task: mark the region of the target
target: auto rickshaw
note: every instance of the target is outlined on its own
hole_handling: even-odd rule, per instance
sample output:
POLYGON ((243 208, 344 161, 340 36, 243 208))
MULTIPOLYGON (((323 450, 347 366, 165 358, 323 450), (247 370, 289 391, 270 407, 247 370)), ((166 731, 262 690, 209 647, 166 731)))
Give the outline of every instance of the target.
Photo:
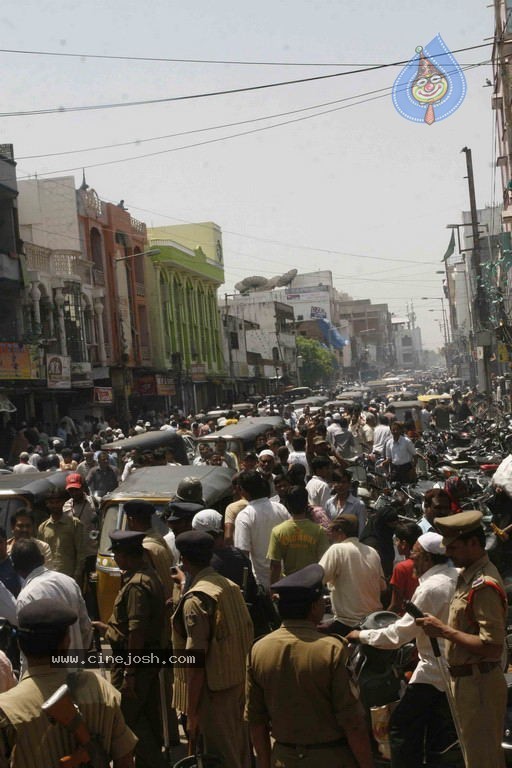
POLYGON ((227 451, 235 455, 239 465, 244 453, 255 450, 256 440, 259 436, 264 435, 268 430, 275 429, 283 430, 285 427, 285 421, 279 416, 264 416, 260 417, 248 417, 238 422, 237 424, 229 425, 213 433, 200 437, 196 443, 204 442, 214 445, 219 438, 224 438, 227 443, 227 451))
POLYGON ((232 500, 232 487, 231 480, 233 472, 227 468, 211 466, 156 466, 137 469, 113 491, 103 497, 100 508, 102 523, 96 565, 96 591, 100 620, 107 622, 111 615, 114 601, 121 585, 121 575, 113 556, 111 549, 110 533, 126 527, 126 518, 123 506, 127 501, 135 499, 145 500, 155 505, 156 511, 152 521, 153 528, 164 536, 170 530, 162 517, 166 511, 168 503, 175 498, 178 486, 184 478, 192 476, 201 480, 205 508, 216 508, 222 512, 227 504, 232 500))

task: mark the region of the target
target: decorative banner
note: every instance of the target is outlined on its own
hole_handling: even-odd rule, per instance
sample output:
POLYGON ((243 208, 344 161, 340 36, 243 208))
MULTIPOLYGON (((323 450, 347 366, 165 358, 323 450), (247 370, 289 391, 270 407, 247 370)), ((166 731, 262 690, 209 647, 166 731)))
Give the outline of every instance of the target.
POLYGON ((24 345, 13 342, 0 342, 0 380, 38 379, 38 358, 36 346, 24 345))
POLYGON ((71 389, 71 369, 70 358, 66 356, 54 355, 47 355, 47 385, 49 389, 71 389))
POLYGON ((104 404, 111 404, 113 401, 113 387, 94 387, 94 402, 104 404))
POLYGON ((394 106, 401 116, 409 120, 430 125, 448 117, 459 108, 465 98, 467 87, 465 77, 462 70, 439 34, 424 47, 418 46, 415 55, 402 70, 394 82, 392 94, 394 106))

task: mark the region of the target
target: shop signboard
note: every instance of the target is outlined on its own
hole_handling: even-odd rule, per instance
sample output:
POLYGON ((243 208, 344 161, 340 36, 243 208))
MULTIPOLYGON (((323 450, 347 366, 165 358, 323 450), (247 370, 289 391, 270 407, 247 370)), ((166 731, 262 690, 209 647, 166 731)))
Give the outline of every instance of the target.
POLYGON ((94 387, 94 402, 102 404, 113 404, 113 387, 94 387))
POLYGON ((70 357, 52 354, 48 354, 46 359, 47 375, 47 385, 49 389, 71 389, 71 370, 70 357))
POLYGON ((0 380, 22 380, 35 379, 39 378, 38 373, 38 356, 37 347, 33 345, 25 345, 14 342, 0 342, 0 380))
POLYGON ((176 393, 176 389, 174 380, 170 377, 156 373, 155 377, 157 394, 161 396, 174 396, 176 393))

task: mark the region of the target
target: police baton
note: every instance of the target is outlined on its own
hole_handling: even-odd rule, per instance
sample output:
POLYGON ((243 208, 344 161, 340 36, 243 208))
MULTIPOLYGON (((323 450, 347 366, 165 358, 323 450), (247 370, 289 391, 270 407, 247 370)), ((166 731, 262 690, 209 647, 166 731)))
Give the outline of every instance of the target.
MULTIPOLYGON (((435 637, 429 637, 433 653, 436 659, 445 687, 447 699, 458 739, 460 748, 465 764, 467 765, 465 746, 462 740, 460 725, 454 697, 451 687, 451 683, 448 670, 443 661, 438 639, 435 637)), ((420 619, 425 618, 425 614, 411 601, 406 601, 404 610, 416 619, 420 619)))

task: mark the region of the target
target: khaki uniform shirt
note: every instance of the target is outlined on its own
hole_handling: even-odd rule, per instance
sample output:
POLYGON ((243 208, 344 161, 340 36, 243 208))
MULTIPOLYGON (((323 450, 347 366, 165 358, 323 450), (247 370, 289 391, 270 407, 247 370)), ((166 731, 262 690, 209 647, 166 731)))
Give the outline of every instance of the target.
MULTIPOLYGON (((48 768, 58 765, 61 757, 71 754, 76 748, 76 740, 63 726, 51 724, 45 713, 41 711, 41 705, 63 684, 67 682, 68 670, 52 668, 48 666, 31 666, 17 686, 0 695, 0 768, 48 768)), ((112 759, 116 760, 134 750, 137 739, 125 723, 120 706, 121 696, 108 682, 94 672, 84 671, 79 673, 72 687, 72 696, 79 708, 91 734, 98 736, 101 744, 112 759)))
POLYGON ((164 631, 165 604, 163 587, 154 569, 148 566, 144 566, 134 573, 126 574, 125 581, 114 602, 113 611, 105 637, 107 641, 111 643, 113 649, 126 650, 128 642, 129 633, 144 628, 144 647, 159 649, 163 647, 164 631))
POLYGON ((86 555, 84 529, 82 523, 76 519, 63 514, 59 521, 54 521, 51 516, 38 527, 38 538, 47 543, 51 549, 53 562, 53 570, 63 573, 75 579, 77 583, 81 583, 86 555))
POLYGON ((84 495, 83 501, 76 501, 71 498, 66 501, 63 506, 63 513, 71 517, 74 517, 80 521, 84 527, 85 545, 86 556, 93 556, 97 554, 98 546, 98 518, 97 511, 90 496, 84 495))
POLYGON ((282 627, 256 642, 249 655, 247 674, 245 719, 254 725, 267 725, 271 729, 273 738, 279 742, 298 744, 316 744, 334 741, 344 736, 343 723, 346 716, 358 704, 359 692, 346 667, 348 656, 345 643, 340 638, 321 635, 312 623, 305 620, 285 620, 282 627))
POLYGON ((143 546, 147 553, 150 564, 155 570, 163 585, 165 598, 167 600, 172 597, 174 588, 174 583, 171 577, 171 569, 174 563, 172 554, 163 537, 152 528, 148 528, 145 532, 145 537, 143 541, 143 546))
MULTIPOLYGON (((459 575, 454 596, 450 605, 448 624, 453 627, 463 632, 479 636, 484 643, 503 644, 505 639, 505 626, 506 620, 503 602, 497 590, 485 583, 486 580, 493 581, 503 588, 502 580, 496 568, 486 554, 471 566, 463 569, 459 575), (472 610, 468 610, 468 595, 473 588, 475 590, 472 602, 472 610)), ((484 660, 481 656, 477 656, 458 644, 447 642, 447 659, 450 666, 479 663, 484 660)), ((489 660, 498 660, 495 654, 489 656, 489 660)))

